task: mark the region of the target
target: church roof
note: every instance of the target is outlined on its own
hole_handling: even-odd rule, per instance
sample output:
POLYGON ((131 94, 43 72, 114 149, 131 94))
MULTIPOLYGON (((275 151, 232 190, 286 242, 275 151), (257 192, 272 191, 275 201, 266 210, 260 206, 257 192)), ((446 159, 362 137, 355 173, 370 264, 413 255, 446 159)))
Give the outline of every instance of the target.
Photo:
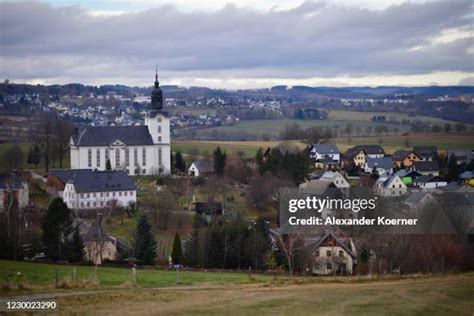
POLYGON ((153 141, 147 126, 90 126, 85 128, 83 132, 77 137, 73 137, 74 146, 107 146, 118 140, 127 145, 153 145, 153 141))

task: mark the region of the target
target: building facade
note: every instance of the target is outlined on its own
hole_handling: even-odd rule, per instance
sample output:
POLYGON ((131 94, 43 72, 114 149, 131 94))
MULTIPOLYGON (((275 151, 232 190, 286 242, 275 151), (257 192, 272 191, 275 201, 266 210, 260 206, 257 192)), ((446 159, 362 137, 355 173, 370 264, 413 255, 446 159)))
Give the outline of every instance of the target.
POLYGON ((88 126, 80 133, 72 136, 70 141, 71 157, 71 169, 90 169, 105 170, 109 168, 113 170, 122 170, 131 175, 166 175, 171 173, 170 148, 170 121, 168 115, 163 109, 163 96, 156 74, 155 85, 151 98, 151 105, 145 117, 143 126, 88 126))
POLYGON ((137 193, 135 185, 130 177, 124 171, 97 171, 89 170, 89 172, 80 171, 72 176, 67 182, 64 189, 63 196, 64 201, 70 209, 96 209, 113 207, 117 206, 126 207, 136 204, 137 193))

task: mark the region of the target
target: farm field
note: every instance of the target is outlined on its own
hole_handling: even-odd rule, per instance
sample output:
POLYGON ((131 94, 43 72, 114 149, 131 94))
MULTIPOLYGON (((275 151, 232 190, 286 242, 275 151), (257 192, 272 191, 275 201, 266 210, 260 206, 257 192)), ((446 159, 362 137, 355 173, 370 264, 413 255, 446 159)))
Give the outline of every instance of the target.
POLYGON ((418 120, 427 123, 437 124, 441 124, 448 123, 455 124, 455 122, 433 117, 420 115, 414 115, 405 113, 391 112, 382 112, 372 111, 368 112, 362 111, 340 110, 330 110, 328 114, 328 120, 348 120, 365 121, 369 121, 375 116, 385 116, 387 121, 398 121, 405 120, 414 121, 418 120))
POLYGON ((212 135, 213 131, 234 134, 244 133, 248 135, 262 135, 263 132, 273 136, 278 136, 280 132, 282 132, 287 125, 295 124, 295 123, 300 125, 304 128, 315 127, 328 127, 339 126, 341 129, 350 124, 355 128, 360 127, 362 131, 370 125, 374 129, 377 125, 386 126, 390 129, 398 127, 400 133, 407 132, 410 128, 407 126, 399 125, 377 122, 373 122, 369 120, 356 120, 352 119, 340 120, 307 120, 285 119, 281 119, 277 120, 251 120, 241 121, 231 126, 222 126, 197 130, 196 133, 197 136, 212 135))
MULTIPOLYGON (((457 134, 448 135, 439 133, 441 134, 418 134, 403 136, 404 135, 378 137, 374 136, 366 137, 340 138, 333 139, 329 142, 337 144, 340 150, 344 151, 355 145, 368 144, 379 144, 389 153, 393 153, 396 149, 409 148, 418 145, 428 145, 437 146, 440 151, 444 151, 451 148, 474 148, 474 135, 465 134, 461 135, 457 134)), ((184 141, 173 141, 172 146, 173 151, 180 151, 186 154, 200 156, 204 156, 211 155, 213 150, 218 146, 225 150, 228 154, 233 155, 240 151, 244 153, 246 157, 254 157, 258 149, 277 146, 282 141, 184 141)), ((285 143, 303 148, 306 145, 300 141, 286 141, 285 143)))
MULTIPOLYGON (((129 269, 115 268, 99 268, 97 273, 101 284, 86 288, 56 289, 52 288, 32 291, 28 295, 34 300, 44 299, 57 301, 58 307, 57 314, 98 314, 111 315, 117 313, 117 304, 120 304, 120 315, 139 314, 156 314, 179 315, 183 314, 204 315, 281 315, 285 314, 300 315, 312 315, 316 314, 333 315, 349 314, 354 315, 471 315, 474 308, 474 273, 438 276, 407 276, 403 278, 368 279, 367 277, 290 277, 280 276, 276 279, 269 276, 253 274, 251 279, 244 273, 212 272, 180 272, 180 281, 177 285, 176 271, 138 270, 137 277, 138 287, 124 286, 131 277, 129 269)), ((15 271, 21 271, 36 283, 43 286, 49 282, 56 269, 61 268, 63 273, 69 273, 74 267, 0 261, 2 273, 6 267, 15 271)), ((79 277, 92 277, 94 267, 77 267, 79 277)), ((2 290, 0 301, 14 300, 15 291, 2 290)))

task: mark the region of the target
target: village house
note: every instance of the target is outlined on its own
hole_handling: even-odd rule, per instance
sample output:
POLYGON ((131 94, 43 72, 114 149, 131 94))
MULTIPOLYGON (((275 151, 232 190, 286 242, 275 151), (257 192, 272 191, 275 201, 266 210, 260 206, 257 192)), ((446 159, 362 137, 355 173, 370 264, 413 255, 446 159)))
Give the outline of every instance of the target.
POLYGON ((188 169, 188 175, 192 177, 196 177, 208 175, 214 172, 214 161, 211 159, 200 159, 202 160, 194 161, 192 162, 188 169))
POLYGON ((208 223, 214 222, 217 221, 221 221, 224 214, 224 211, 223 204, 219 202, 195 202, 194 205, 194 212, 195 212, 208 223))
POLYGON ((408 169, 402 169, 395 172, 395 175, 399 176, 402 180, 407 186, 412 185, 414 180, 418 177, 422 175, 421 174, 415 171, 408 169))
POLYGON ((415 161, 411 169, 423 175, 427 175, 438 176, 440 170, 438 161, 429 160, 425 160, 423 161, 415 161))
POLYGON ((439 159, 437 147, 435 146, 414 146, 413 151, 422 161, 433 161, 439 159))
POLYGON ((92 225, 83 237, 84 246, 85 252, 85 260, 89 261, 96 265, 102 264, 104 260, 114 260, 117 255, 117 240, 116 238, 105 233, 99 229, 96 225, 92 225))
POLYGON ((465 183, 466 184, 474 187, 474 172, 472 171, 465 171, 459 175, 459 179, 465 183))
POLYGON ((315 145, 311 147, 310 152, 310 158, 314 160, 316 168, 325 169, 336 169, 340 161, 340 152, 336 145, 330 144, 318 144, 320 145, 315 145))
POLYGON ((411 167, 415 161, 418 161, 422 159, 413 151, 402 150, 398 150, 393 154, 392 159, 393 161, 398 168, 403 167, 401 166, 407 167, 411 167))
POLYGON ((473 154, 471 149, 448 149, 446 155, 446 156, 449 160, 452 156, 454 158, 458 165, 465 163, 469 164, 472 160, 473 154))
POLYGON ((29 187, 27 182, 22 180, 19 176, 11 173, 0 173, 0 212, 11 207, 16 207, 23 208, 29 205, 29 187))
POLYGON ((408 191, 408 189, 399 176, 395 175, 389 176, 380 176, 375 183, 373 188, 376 195, 387 197, 401 196, 406 194, 408 191))
POLYGON ((124 171, 98 171, 88 170, 87 172, 81 171, 73 174, 66 184, 63 193, 63 199, 69 208, 74 209, 93 209, 106 208, 116 206, 125 207, 129 207, 136 204, 136 186, 130 177, 124 171))
POLYGON ((319 275, 351 275, 357 262, 357 254, 355 245, 350 238, 338 236, 332 232, 328 232, 318 238, 309 238, 305 240, 305 247, 310 256, 309 268, 312 274, 319 275))
POLYGON ((391 157, 375 158, 367 157, 366 162, 364 166, 364 171, 367 173, 373 173, 374 171, 380 176, 393 174, 393 161, 391 157))
POLYGON ((427 190, 431 189, 435 189, 439 187, 443 187, 447 185, 447 181, 443 179, 438 176, 423 175, 423 176, 418 177, 413 181, 413 185, 422 189, 427 190))
POLYGON ((361 168, 365 165, 367 158, 382 158, 385 156, 385 152, 381 146, 377 145, 359 145, 347 150, 346 156, 351 158, 357 167, 361 168))
POLYGON ((59 197, 63 198, 63 193, 66 185, 69 180, 76 174, 82 172, 86 173, 90 173, 90 169, 51 169, 48 174, 46 185, 46 189, 47 193, 54 197, 59 197))

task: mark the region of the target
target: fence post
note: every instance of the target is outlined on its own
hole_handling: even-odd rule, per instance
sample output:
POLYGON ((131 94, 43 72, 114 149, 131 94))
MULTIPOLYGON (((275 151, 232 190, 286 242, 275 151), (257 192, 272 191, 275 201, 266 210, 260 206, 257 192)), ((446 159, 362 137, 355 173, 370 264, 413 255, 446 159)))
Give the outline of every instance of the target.
POLYGON ((55 273, 55 286, 57 289, 58 285, 58 276, 59 278, 58 274, 58 270, 56 268, 55 273))

